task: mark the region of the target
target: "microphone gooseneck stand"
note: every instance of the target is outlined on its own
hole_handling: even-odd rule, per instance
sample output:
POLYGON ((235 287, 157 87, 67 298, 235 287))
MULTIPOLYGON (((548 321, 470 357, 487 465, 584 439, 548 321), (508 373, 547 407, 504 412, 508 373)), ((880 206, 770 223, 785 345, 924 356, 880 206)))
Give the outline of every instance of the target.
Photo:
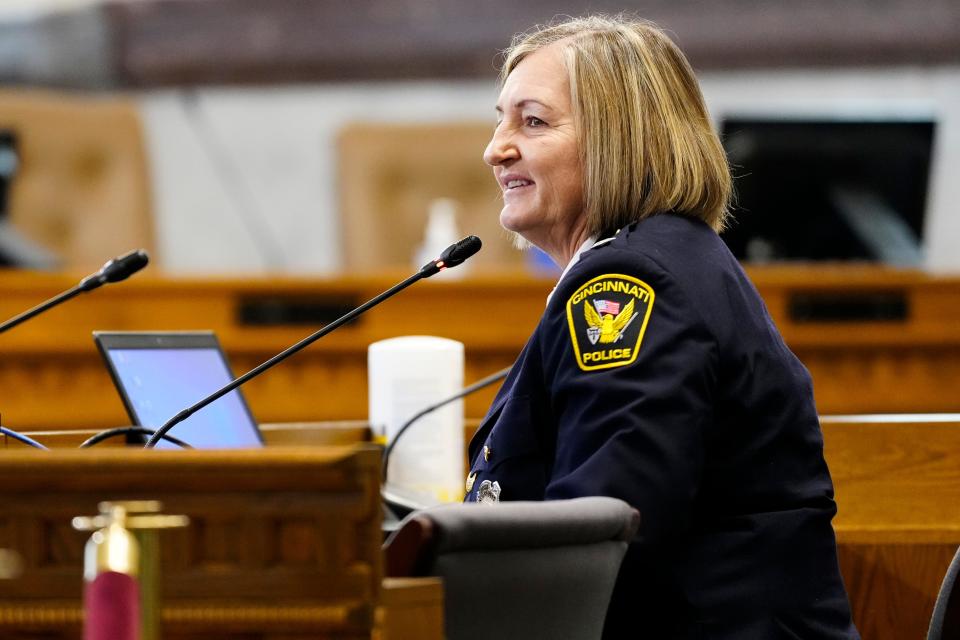
POLYGON ((56 306, 86 291, 79 284, 64 292, 63 292, 52 298, 0 324, 0 334, 7 331, 51 308, 56 306))
POLYGON ((423 417, 448 404, 489 386, 505 378, 513 366, 509 366, 482 379, 464 388, 455 394, 429 406, 415 414, 402 425, 383 451, 381 466, 382 480, 386 484, 390 456, 398 441, 411 426, 423 417))
POLYGON ((1 434, 19 441, 31 447, 43 450, 48 450, 48 447, 47 447, 25 435, 19 433, 5 427, 0 426, 0 434, 1 434))
MULTIPOLYGON (((12 318, 0 324, 0 333, 3 333, 60 304, 80 294, 94 290, 105 284, 124 280, 149 264, 148 254, 142 250, 134 250, 124 255, 108 261, 99 271, 84 278, 76 285, 68 290, 59 294, 35 307, 12 318)), ((48 448, 28 437, 7 428, 0 426, 0 433, 20 441, 35 448, 46 449, 48 448)))
POLYGON ((356 308, 251 370, 235 379, 220 389, 174 416, 156 431, 146 443, 145 448, 153 448, 166 433, 198 411, 237 388, 249 380, 278 364, 349 321, 418 281, 432 276, 447 268, 457 266, 478 251, 481 246, 481 240, 475 236, 468 236, 447 248, 439 258, 426 264, 416 273, 365 303, 356 308))
POLYGON ((18 315, 0 324, 0 333, 5 332, 34 317, 80 294, 94 290, 105 284, 123 280, 146 266, 150 260, 144 250, 136 250, 107 262, 101 270, 82 279, 78 284, 33 308, 18 315))
MULTIPOLYGON (((79 448, 88 448, 108 439, 122 435, 135 434, 151 436, 156 432, 149 428, 133 426, 119 427, 106 430, 93 435, 82 443, 79 448)), ((178 446, 183 449, 193 449, 191 445, 169 434, 163 434, 162 439, 178 446)))

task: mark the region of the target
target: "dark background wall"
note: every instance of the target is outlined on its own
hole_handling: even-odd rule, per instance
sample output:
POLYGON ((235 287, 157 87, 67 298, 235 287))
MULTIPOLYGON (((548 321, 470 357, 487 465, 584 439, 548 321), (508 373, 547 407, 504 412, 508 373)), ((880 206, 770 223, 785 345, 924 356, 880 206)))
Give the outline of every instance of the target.
MULTIPOLYGON (((790 67, 926 65, 960 63, 960 2, 949 0, 653 0, 638 1, 474 0, 114 0, 64 13, 16 29, 0 24, 0 42, 23 44, 7 48, 10 58, 21 58, 32 46, 44 53, 38 61, 22 63, 21 79, 76 86, 150 87, 176 85, 311 82, 336 80, 484 77, 493 75, 498 54, 513 34, 562 15, 628 11, 657 22, 670 31, 699 70, 790 67)), ((0 75, 10 78, 12 61, 0 62, 0 75)))
POLYGON ((496 52, 507 44, 512 34, 561 15, 629 11, 655 21, 672 32, 696 67, 703 69, 788 66, 926 64, 960 61, 960 3, 955 0, 685 0, 558 2, 554 0, 353 0, 349 2, 294 0, 170 0, 114 4, 110 16, 121 83, 136 86, 191 82, 260 82, 272 80, 315 80, 414 77, 458 78, 493 74, 496 52))

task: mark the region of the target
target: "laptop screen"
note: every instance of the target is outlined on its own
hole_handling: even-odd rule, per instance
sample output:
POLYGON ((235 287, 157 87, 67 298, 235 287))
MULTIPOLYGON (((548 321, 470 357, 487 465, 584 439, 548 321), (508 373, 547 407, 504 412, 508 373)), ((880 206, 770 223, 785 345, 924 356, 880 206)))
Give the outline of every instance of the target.
MULTIPOLYGON (((151 429, 157 429, 175 415, 231 381, 233 377, 218 343, 212 333, 126 334, 97 332, 95 338, 133 423, 151 429)), ((263 446, 255 421, 238 389, 215 401, 172 429, 169 434, 196 448, 246 448, 263 446)), ((157 448, 177 448, 173 443, 161 441, 157 448)))

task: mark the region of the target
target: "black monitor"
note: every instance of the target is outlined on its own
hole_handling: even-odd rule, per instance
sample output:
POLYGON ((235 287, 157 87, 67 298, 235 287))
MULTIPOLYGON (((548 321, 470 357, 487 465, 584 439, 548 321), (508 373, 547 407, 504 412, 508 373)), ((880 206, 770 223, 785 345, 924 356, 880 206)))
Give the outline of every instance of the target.
POLYGON ((737 258, 751 262, 788 261, 867 261, 919 267, 923 259, 922 238, 935 128, 933 120, 880 120, 728 118, 722 122, 721 135, 732 168, 736 198, 731 223, 722 236, 737 258))
POLYGON ((51 269, 57 267, 59 262, 53 254, 19 232, 10 221, 10 192, 21 162, 16 132, 0 128, 0 267, 18 267, 38 269, 51 269))

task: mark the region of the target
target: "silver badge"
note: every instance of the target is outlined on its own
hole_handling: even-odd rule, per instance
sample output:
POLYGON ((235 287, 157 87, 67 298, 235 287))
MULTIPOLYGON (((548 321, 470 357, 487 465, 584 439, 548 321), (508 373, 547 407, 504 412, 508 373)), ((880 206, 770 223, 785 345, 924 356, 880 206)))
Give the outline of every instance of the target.
POLYGON ((476 502, 484 504, 493 504, 499 502, 501 491, 501 487, 497 481, 483 480, 478 488, 476 502))

